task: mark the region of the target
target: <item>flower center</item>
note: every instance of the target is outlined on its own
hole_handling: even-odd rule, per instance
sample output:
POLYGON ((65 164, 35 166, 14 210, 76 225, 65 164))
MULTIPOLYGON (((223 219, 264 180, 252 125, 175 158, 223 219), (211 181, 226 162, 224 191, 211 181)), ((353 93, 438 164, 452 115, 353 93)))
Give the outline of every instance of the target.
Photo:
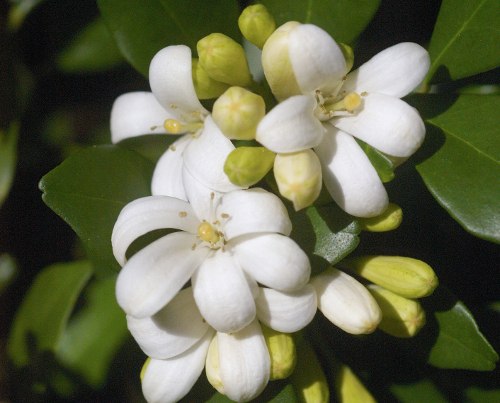
POLYGON ((190 133, 194 134, 198 132, 203 127, 203 123, 199 122, 185 123, 175 119, 166 119, 163 124, 163 126, 168 134, 179 134, 190 133))
POLYGON ((345 91, 337 95, 325 95, 318 90, 316 93, 316 97, 318 104, 315 112, 317 117, 322 121, 329 120, 337 116, 344 116, 353 114, 362 106, 362 97, 365 93, 360 94, 353 92, 345 94, 345 91))
POLYGON ((221 237, 221 232, 215 229, 209 222, 203 221, 199 226, 197 232, 198 237, 203 241, 209 243, 213 247, 220 241, 221 237))

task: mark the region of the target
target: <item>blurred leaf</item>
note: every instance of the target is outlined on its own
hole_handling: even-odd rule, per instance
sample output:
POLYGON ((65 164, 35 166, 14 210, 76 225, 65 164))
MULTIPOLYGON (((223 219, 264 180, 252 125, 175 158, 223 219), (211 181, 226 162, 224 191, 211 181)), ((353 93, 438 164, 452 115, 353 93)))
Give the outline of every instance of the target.
POLYGON ((19 129, 19 125, 16 123, 12 123, 6 132, 0 129, 0 208, 8 194, 12 184, 17 160, 17 144, 19 129))
POLYGON ((10 28, 15 30, 19 29, 27 15, 37 6, 45 0, 10 0, 10 3, 12 3, 12 6, 9 12, 9 24, 10 28))
POLYGON ((443 0, 429 47, 429 51, 431 58, 431 66, 426 81, 453 80, 470 76, 495 68, 500 64, 500 53, 499 49, 500 33, 498 26, 500 19, 500 8, 497 0, 443 0))
POLYGON ((101 18, 98 18, 86 26, 58 56, 57 61, 58 67, 62 70, 68 73, 89 73, 103 71, 114 67, 123 61, 122 55, 117 47, 115 42, 101 18))
POLYGON ((105 275, 117 271, 119 267, 112 253, 111 242, 112 228, 121 209, 130 201, 150 194, 150 182, 153 168, 153 164, 136 153, 116 146, 101 146, 90 148, 74 154, 42 178, 39 186, 44 193, 42 197, 45 203, 68 223, 79 236, 84 244, 88 255, 95 263, 96 273, 105 275))
MULTIPOLYGON (((295 403, 299 401, 292 385, 285 381, 270 381, 263 393, 251 402, 257 403, 261 402, 272 403, 295 403)), ((205 402, 210 403, 232 403, 233 401, 223 394, 216 392, 205 402)))
POLYGON ((496 389, 490 390, 482 389, 478 387, 471 387, 466 389, 465 393, 468 402, 475 403, 496 403, 500 402, 500 389, 496 389))
POLYGON ((297 21, 303 23, 309 23, 317 25, 328 32, 337 42, 352 43, 356 38, 366 27, 373 17, 379 6, 381 0, 360 0, 356 1, 348 0, 311 0, 307 1, 299 0, 263 0, 262 2, 269 10, 274 17, 278 27, 288 21, 297 21))
POLYGON ((15 317, 9 339, 8 354, 16 366, 23 366, 28 364, 32 353, 44 351, 55 351, 60 341, 70 314, 80 293, 92 274, 92 266, 88 261, 56 264, 43 269, 37 277, 28 291, 15 317))
POLYGON ((390 387, 391 391, 401 403, 419 403, 424 402, 441 403, 445 403, 449 402, 432 381, 427 379, 424 379, 414 383, 402 384, 395 384, 390 387))
POLYGON ((216 32, 224 33, 236 40, 240 37, 237 26, 237 19, 239 15, 238 3, 234 0, 212 0, 208 3, 202 0, 98 0, 99 8, 123 55, 138 71, 147 77, 150 62, 156 52, 169 45, 183 44, 189 46, 196 53, 196 44, 199 39, 211 33, 216 32))
POLYGON ((6 288, 10 285, 16 276, 18 271, 17 265, 15 259, 6 253, 0 255, 0 296, 6 288))
POLYGON ((384 184, 394 179, 394 165, 390 159, 382 153, 376 149, 372 147, 366 143, 356 139, 359 144, 369 159, 374 168, 375 168, 380 179, 384 184))

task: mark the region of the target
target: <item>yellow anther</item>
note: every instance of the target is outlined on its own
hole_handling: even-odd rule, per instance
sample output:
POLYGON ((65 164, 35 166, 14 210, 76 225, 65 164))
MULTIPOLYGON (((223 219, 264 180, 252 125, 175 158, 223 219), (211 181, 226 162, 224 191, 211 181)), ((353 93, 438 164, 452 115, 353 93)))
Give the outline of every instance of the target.
POLYGON ((357 109, 361 104, 361 99, 360 95, 354 92, 350 92, 352 93, 347 94, 344 99, 345 108, 346 110, 351 112, 357 109))
POLYGON ((214 229, 214 227, 209 223, 205 221, 199 225, 197 233, 199 238, 203 241, 208 242, 213 245, 217 243, 220 239, 220 233, 214 229))
POLYGON ((201 122, 185 123, 175 119, 165 119, 163 126, 168 134, 196 133, 200 129, 201 129, 203 125, 201 122))
POLYGON ((182 211, 180 212, 179 213, 179 217, 183 218, 187 216, 187 212, 183 211, 182 211))

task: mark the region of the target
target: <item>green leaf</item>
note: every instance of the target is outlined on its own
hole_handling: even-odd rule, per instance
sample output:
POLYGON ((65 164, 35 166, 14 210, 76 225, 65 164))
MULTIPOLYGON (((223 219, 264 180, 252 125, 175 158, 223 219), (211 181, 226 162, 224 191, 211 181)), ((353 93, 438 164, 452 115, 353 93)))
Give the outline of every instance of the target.
POLYGON ((215 32, 223 33, 237 40, 240 36, 237 26, 237 19, 239 15, 238 3, 234 0, 212 0, 208 3, 202 0, 98 0, 99 8, 123 55, 138 71, 147 76, 150 62, 155 53, 164 47, 171 45, 183 44, 189 46, 195 53, 197 41, 208 34, 215 32))
POLYGON ((16 30, 21 26, 24 20, 29 13, 41 3, 46 0, 10 0, 12 6, 9 12, 9 27, 16 30))
POLYGON ((401 403, 419 403, 423 402, 442 403, 447 403, 448 401, 446 398, 432 381, 428 379, 424 379, 414 383, 395 384, 390 387, 391 391, 401 403))
POLYGON ((121 209, 130 201, 150 194, 150 182, 153 168, 153 164, 136 153, 116 146, 101 146, 90 148, 74 154, 42 178, 39 186, 44 193, 42 197, 45 203, 71 226, 81 239, 89 256, 95 263, 95 269, 98 274, 107 275, 119 269, 118 265, 112 254, 111 241, 112 228, 121 209))
POLYGON ((498 403, 500 400, 500 389, 496 389, 490 390, 482 389, 478 387, 471 387, 465 390, 465 394, 467 398, 467 402, 476 403, 498 403))
POLYGON ((389 158, 379 151, 366 143, 360 140, 356 139, 359 144, 369 159, 372 165, 376 170, 380 180, 384 183, 390 182, 395 177, 394 170, 394 164, 389 158))
POLYGON ((497 67, 500 63, 500 53, 497 46, 500 41, 500 31, 497 24, 500 20, 500 8, 497 0, 443 0, 429 47, 431 59, 431 66, 425 82, 433 81, 454 80, 483 72, 497 67))
POLYGON ((17 158, 17 145, 19 126, 17 123, 12 123, 6 132, 0 129, 0 208, 8 194, 12 184, 14 176, 17 158))
POLYGON ((16 366, 24 366, 28 364, 31 356, 34 352, 50 351, 55 352, 60 341, 68 319, 77 299, 92 273, 92 266, 87 262, 71 262, 52 265, 42 270, 28 291, 15 317, 9 339, 8 348, 9 356, 16 366))
POLYGON ((413 97, 427 121, 435 127, 428 127, 427 140, 420 155, 431 154, 429 158, 418 164, 417 168, 426 185, 435 198, 448 212, 456 220, 468 231, 481 238, 500 243, 500 188, 497 181, 500 176, 499 162, 500 154, 500 136, 498 136, 498 120, 497 116, 500 105, 500 96, 461 95, 455 100, 443 97, 432 96, 413 97))
POLYGON ((18 272, 17 264, 14 258, 6 253, 0 254, 0 297, 4 290, 12 283, 18 272))
POLYGON ((272 0, 263 0, 262 2, 268 9, 274 17, 278 26, 288 21, 297 21, 303 23, 309 23, 317 25, 328 32, 337 42, 352 43, 356 38, 366 27, 373 17, 379 6, 380 0, 359 0, 354 2, 351 0, 311 0, 307 1, 299 0, 292 1, 272 0))

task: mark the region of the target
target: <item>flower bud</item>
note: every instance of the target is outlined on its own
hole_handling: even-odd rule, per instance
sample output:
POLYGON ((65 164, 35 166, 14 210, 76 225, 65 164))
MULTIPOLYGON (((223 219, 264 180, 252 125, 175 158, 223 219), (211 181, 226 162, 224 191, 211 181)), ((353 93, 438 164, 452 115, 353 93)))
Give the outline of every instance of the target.
POLYGON ((231 85, 243 86, 247 86, 251 84, 252 80, 243 47, 238 43, 224 34, 218 33, 213 33, 198 41, 197 48, 199 59, 199 63, 212 79, 231 85))
POLYGON ((293 371, 296 363, 296 353, 295 344, 292 335, 276 331, 263 325, 261 325, 263 333, 269 353, 271 361, 271 367, 270 380, 286 379, 293 371))
POLYGON ((339 402, 348 403, 375 403, 376 401, 359 379, 347 365, 342 365, 336 370, 335 384, 339 402))
POLYGON ((200 99, 208 99, 215 98, 221 95, 228 88, 228 84, 223 83, 215 80, 210 77, 207 73, 201 66, 198 59, 193 59, 192 64, 192 74, 193 82, 197 97, 200 99))
POLYGON ((347 73, 348 72, 352 69, 354 62, 354 54, 353 49, 349 46, 343 43, 338 43, 339 46, 345 59, 346 69, 347 73))
POLYGON ((209 382, 219 393, 224 394, 224 387, 221 379, 220 372, 219 353, 218 346, 217 337, 213 337, 208 350, 206 358, 205 369, 207 378, 209 382))
POLYGON ((431 267, 424 262, 413 258, 396 256, 364 256, 344 261, 346 267, 355 271, 358 275, 399 295, 409 298, 418 298, 430 295, 438 285, 438 279, 431 267))
POLYGON ((274 19, 265 6, 261 4, 255 4, 245 8, 238 19, 238 25, 241 32, 245 38, 256 46, 261 49, 268 38, 274 31, 276 27, 274 19))
POLYGON ((322 185, 322 178, 321 165, 317 156, 310 148, 305 150, 288 154, 277 154, 274 163, 274 174, 281 195, 292 202, 296 211, 300 210, 311 205, 316 200, 320 193, 322 185))
POLYGON ((147 370, 147 368, 151 360, 151 359, 149 356, 144 363, 141 369, 140 373, 140 377, 141 381, 142 381, 144 377, 147 370))
POLYGON ((373 232, 384 232, 393 230, 397 229, 400 225, 403 219, 403 213, 401 207, 393 203, 389 203, 387 209, 380 215, 375 217, 363 218, 359 218, 358 220, 361 226, 361 229, 366 231, 373 232))
POLYGON ((389 334, 396 337, 406 338, 413 337, 425 325, 425 312, 418 301, 402 297, 382 287, 374 285, 367 286, 374 297, 382 311, 382 319, 379 325, 380 329, 389 334))
POLYGON ((234 86, 223 93, 216 101, 213 106, 212 117, 225 136, 231 139, 244 140, 250 140, 255 139, 257 125, 265 114, 265 103, 262 97, 243 88, 234 86))
POLYGON ((232 183, 241 187, 248 187, 260 181, 267 173, 272 168, 275 156, 276 155, 264 147, 238 147, 229 154, 224 165, 224 172, 232 183))

